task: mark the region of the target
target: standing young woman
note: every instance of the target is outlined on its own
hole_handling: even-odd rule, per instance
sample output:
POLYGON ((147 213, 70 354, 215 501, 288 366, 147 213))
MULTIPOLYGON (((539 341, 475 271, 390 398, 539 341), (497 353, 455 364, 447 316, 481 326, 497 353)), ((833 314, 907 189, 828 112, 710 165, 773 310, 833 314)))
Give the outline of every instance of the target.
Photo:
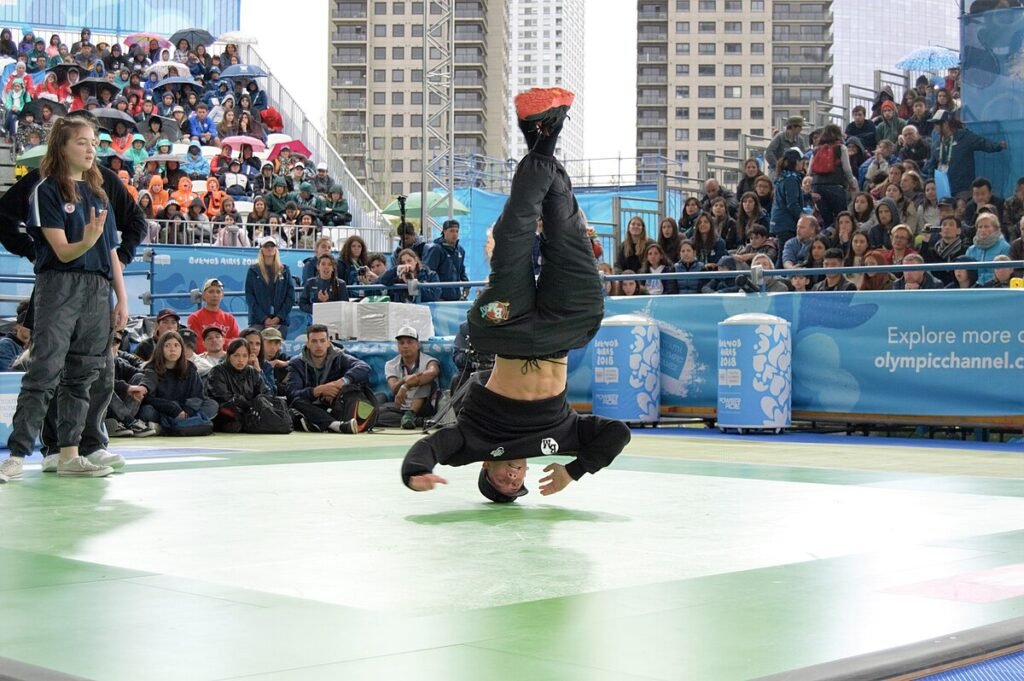
POLYGON ((260 329, 271 327, 277 328, 286 338, 289 324, 289 314, 295 302, 294 297, 295 293, 289 268, 281 262, 276 241, 273 237, 264 237, 260 242, 260 248, 256 263, 249 268, 245 285, 245 293, 248 310, 249 326, 260 329))
POLYGON ((127 320, 127 298, 120 260, 116 254, 119 238, 96 159, 96 135, 91 123, 78 119, 58 119, 51 132, 47 152, 40 167, 43 178, 32 193, 29 228, 36 250, 36 298, 39 308, 33 331, 32 364, 23 378, 8 446, 12 456, 0 465, 0 482, 21 477, 24 457, 31 454, 55 387, 60 448, 57 471, 60 476, 97 477, 109 475, 115 466, 123 466, 124 458, 101 451, 87 458, 80 456, 78 450, 90 402, 88 389, 106 365, 112 330, 122 328, 127 320), (112 311, 110 303, 111 289, 118 299, 112 311))

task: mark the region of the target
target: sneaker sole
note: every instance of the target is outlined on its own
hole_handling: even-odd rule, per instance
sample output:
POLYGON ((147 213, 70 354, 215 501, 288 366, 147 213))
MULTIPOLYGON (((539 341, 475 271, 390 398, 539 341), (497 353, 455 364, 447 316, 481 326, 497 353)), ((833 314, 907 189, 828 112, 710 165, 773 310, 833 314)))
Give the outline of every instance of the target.
POLYGON ((92 478, 97 477, 106 477, 113 473, 113 468, 107 467, 94 471, 64 471, 58 470, 56 474, 60 477, 88 477, 92 478))
POLYGON ((515 105, 518 119, 524 121, 541 120, 554 114, 556 109, 563 106, 567 109, 573 105, 575 95, 571 92, 560 88, 548 88, 542 89, 534 88, 516 96, 515 105))

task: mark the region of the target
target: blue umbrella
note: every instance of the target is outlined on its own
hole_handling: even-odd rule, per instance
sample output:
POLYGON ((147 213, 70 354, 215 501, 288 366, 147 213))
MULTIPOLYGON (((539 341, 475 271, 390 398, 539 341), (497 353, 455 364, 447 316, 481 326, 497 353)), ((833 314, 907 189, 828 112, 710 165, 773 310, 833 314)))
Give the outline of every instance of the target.
POLYGON ((257 66, 251 65, 237 64, 228 67, 221 72, 221 77, 234 78, 246 78, 250 79, 268 77, 267 73, 257 66))
POLYGON ((938 71, 959 66, 960 62, 960 57, 958 53, 946 48, 936 46, 914 49, 895 64, 896 68, 908 71, 938 71))
POLYGON ((187 77, 174 76, 158 81, 153 87, 154 90, 159 90, 165 87, 168 87, 172 89, 179 89, 184 85, 193 85, 196 89, 200 87, 198 83, 191 78, 187 77))

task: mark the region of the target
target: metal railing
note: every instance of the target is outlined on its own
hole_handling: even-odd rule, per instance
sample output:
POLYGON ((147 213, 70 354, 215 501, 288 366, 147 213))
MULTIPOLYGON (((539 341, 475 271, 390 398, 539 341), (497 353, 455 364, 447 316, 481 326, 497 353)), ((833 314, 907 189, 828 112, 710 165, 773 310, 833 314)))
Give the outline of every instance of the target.
POLYGON ((868 88, 856 85, 844 84, 842 87, 842 102, 845 109, 850 113, 855 106, 860 105, 864 107, 867 113, 870 114, 876 93, 868 88))
POLYGON ((685 200, 692 196, 701 196, 705 188, 702 179, 665 173, 659 177, 658 186, 658 197, 661 215, 676 218, 682 214, 685 200))
POLYGON ((179 245, 240 248, 252 248, 255 254, 260 237, 271 236, 277 240, 279 247, 312 250, 319 237, 330 237, 334 248, 339 248, 349 236, 360 236, 366 244, 369 253, 376 252, 388 256, 394 248, 393 236, 378 230, 367 231, 351 226, 315 226, 305 231, 301 225, 288 225, 277 223, 246 223, 244 214, 243 219, 229 227, 217 220, 206 222, 182 219, 162 220, 148 220, 149 230, 142 243, 146 245, 179 245))
POLYGON ((734 186, 738 183, 746 157, 742 158, 702 150, 698 152, 698 177, 702 181, 714 176, 723 186, 734 186))
POLYGON ((752 158, 756 159, 762 172, 766 172, 763 155, 772 140, 772 137, 761 136, 742 133, 739 139, 739 145, 738 154, 744 160, 752 158))
POLYGON ((847 124, 849 111, 844 105, 821 100, 813 100, 810 105, 810 122, 813 129, 820 128, 829 123, 837 123, 843 130, 847 124))

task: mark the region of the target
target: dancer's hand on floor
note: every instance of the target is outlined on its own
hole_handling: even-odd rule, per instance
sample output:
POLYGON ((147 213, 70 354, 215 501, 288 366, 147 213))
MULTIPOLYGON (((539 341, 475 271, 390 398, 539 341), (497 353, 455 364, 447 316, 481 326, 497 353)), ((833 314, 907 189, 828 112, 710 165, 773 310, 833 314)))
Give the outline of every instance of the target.
POLYGON ((409 485, 414 491, 429 491, 439 484, 447 484, 447 480, 435 474, 421 474, 421 475, 410 476, 409 485))
POLYGON ((567 471, 564 465, 556 463, 551 463, 542 470, 550 474, 539 480, 540 491, 543 496, 551 495, 560 491, 573 481, 571 476, 567 471))

